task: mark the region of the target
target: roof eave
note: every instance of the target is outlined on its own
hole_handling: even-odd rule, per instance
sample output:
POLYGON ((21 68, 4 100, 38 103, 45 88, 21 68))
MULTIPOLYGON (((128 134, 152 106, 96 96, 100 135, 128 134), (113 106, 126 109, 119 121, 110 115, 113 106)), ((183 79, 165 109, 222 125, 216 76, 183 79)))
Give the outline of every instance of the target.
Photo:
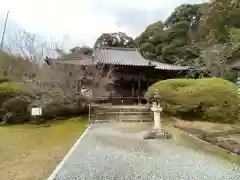
POLYGON ((170 69, 166 68, 156 68, 154 69, 159 70, 172 71, 183 71, 190 70, 187 68, 182 68, 176 69, 172 69, 168 68, 170 69))

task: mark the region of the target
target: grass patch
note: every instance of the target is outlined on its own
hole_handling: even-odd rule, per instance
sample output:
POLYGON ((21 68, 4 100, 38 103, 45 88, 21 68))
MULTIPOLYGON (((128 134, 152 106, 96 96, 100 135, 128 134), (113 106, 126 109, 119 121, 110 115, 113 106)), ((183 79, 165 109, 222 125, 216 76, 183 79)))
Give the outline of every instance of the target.
POLYGON ((51 127, 43 127, 37 128, 37 125, 22 125, 0 126, 0 168, 1 180, 7 180, 11 179, 20 180, 39 180, 46 179, 51 173, 57 165, 76 141, 85 130, 87 126, 87 118, 71 118, 71 119, 59 121, 52 121, 48 123, 51 127))

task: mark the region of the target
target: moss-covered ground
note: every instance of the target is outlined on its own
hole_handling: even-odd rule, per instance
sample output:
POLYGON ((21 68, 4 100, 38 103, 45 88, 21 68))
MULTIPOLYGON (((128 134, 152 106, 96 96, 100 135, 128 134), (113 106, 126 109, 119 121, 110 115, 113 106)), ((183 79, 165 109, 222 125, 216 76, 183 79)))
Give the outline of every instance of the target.
POLYGON ((47 179, 47 178, 66 154, 87 127, 87 118, 73 118, 68 120, 56 121, 53 120, 46 123, 50 126, 42 126, 38 127, 34 125, 25 124, 25 125, 0 126, 0 174, 1 180, 38 180, 47 179))

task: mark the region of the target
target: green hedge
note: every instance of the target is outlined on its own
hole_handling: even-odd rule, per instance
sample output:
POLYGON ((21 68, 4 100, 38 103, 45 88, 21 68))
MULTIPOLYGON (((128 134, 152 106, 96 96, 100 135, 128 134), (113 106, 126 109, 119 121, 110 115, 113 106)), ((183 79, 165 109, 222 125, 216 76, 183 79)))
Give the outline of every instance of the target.
POLYGON ((42 118, 45 119, 56 119, 65 117, 69 117, 77 115, 86 113, 87 111, 86 107, 82 106, 78 106, 73 104, 63 104, 59 102, 52 102, 47 104, 42 107, 43 111, 43 115, 42 118))
POLYGON ((0 83, 9 82, 10 82, 10 79, 7 77, 0 77, 0 83))
POLYGON ((22 90, 22 84, 21 83, 7 82, 3 82, 5 83, 1 83, 0 86, 0 91, 7 90, 15 90, 13 91, 19 90, 17 91, 22 90))
POLYGON ((25 120, 27 116, 27 114, 22 110, 26 107, 22 98, 20 100, 20 96, 22 96, 26 93, 22 92, 23 88, 22 84, 18 83, 11 82, 5 77, 0 77, 0 87, 0 108, 1 106, 0 113, 0 119, 8 123, 21 122, 25 120))
MULTIPOLYGON (((31 121, 30 112, 30 106, 34 103, 36 103, 36 99, 26 92, 25 92, 22 84, 21 83, 17 83, 11 82, 5 77, 0 77, 0 122, 11 123, 22 123, 27 121, 31 121)), ((55 119, 80 115, 87 112, 87 110, 85 106, 80 105, 85 103, 82 100, 80 104, 68 103, 63 104, 60 102, 53 102, 46 104, 42 106, 43 111, 43 115, 40 119, 55 119)), ((38 95, 42 95, 40 94, 38 93, 38 95)))
POLYGON ((2 105, 5 101, 18 95, 22 93, 21 92, 22 85, 18 83, 9 82, 5 82, 0 84, 0 106, 2 106, 2 105))
POLYGON ((231 123, 239 119, 239 107, 240 103, 239 98, 237 91, 236 85, 229 81, 217 78, 205 78, 203 79, 172 79, 158 82, 152 85, 148 90, 148 96, 151 100, 153 98, 155 90, 158 89, 162 102, 165 111, 172 114, 181 116, 185 118, 187 117, 192 118, 199 118, 210 121, 231 123))
POLYGON ((21 95, 9 99, 4 102, 2 106, 3 109, 5 113, 3 117, 3 121, 6 123, 20 123, 31 120, 30 119, 30 113, 28 109, 28 107, 32 101, 31 97, 21 95))

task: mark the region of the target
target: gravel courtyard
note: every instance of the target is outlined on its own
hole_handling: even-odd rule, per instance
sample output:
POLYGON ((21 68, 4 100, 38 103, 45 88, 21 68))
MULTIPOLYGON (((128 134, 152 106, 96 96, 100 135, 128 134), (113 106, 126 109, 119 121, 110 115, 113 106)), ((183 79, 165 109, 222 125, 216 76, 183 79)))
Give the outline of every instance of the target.
POLYGON ((221 158, 200 150, 199 151, 186 145, 188 143, 181 139, 175 138, 171 140, 142 140, 142 132, 151 126, 146 123, 140 123, 136 124, 130 123, 110 123, 106 124, 93 124, 81 140, 75 149, 56 173, 52 179, 57 180, 131 180, 214 180, 240 180, 240 166, 232 163, 221 158))

